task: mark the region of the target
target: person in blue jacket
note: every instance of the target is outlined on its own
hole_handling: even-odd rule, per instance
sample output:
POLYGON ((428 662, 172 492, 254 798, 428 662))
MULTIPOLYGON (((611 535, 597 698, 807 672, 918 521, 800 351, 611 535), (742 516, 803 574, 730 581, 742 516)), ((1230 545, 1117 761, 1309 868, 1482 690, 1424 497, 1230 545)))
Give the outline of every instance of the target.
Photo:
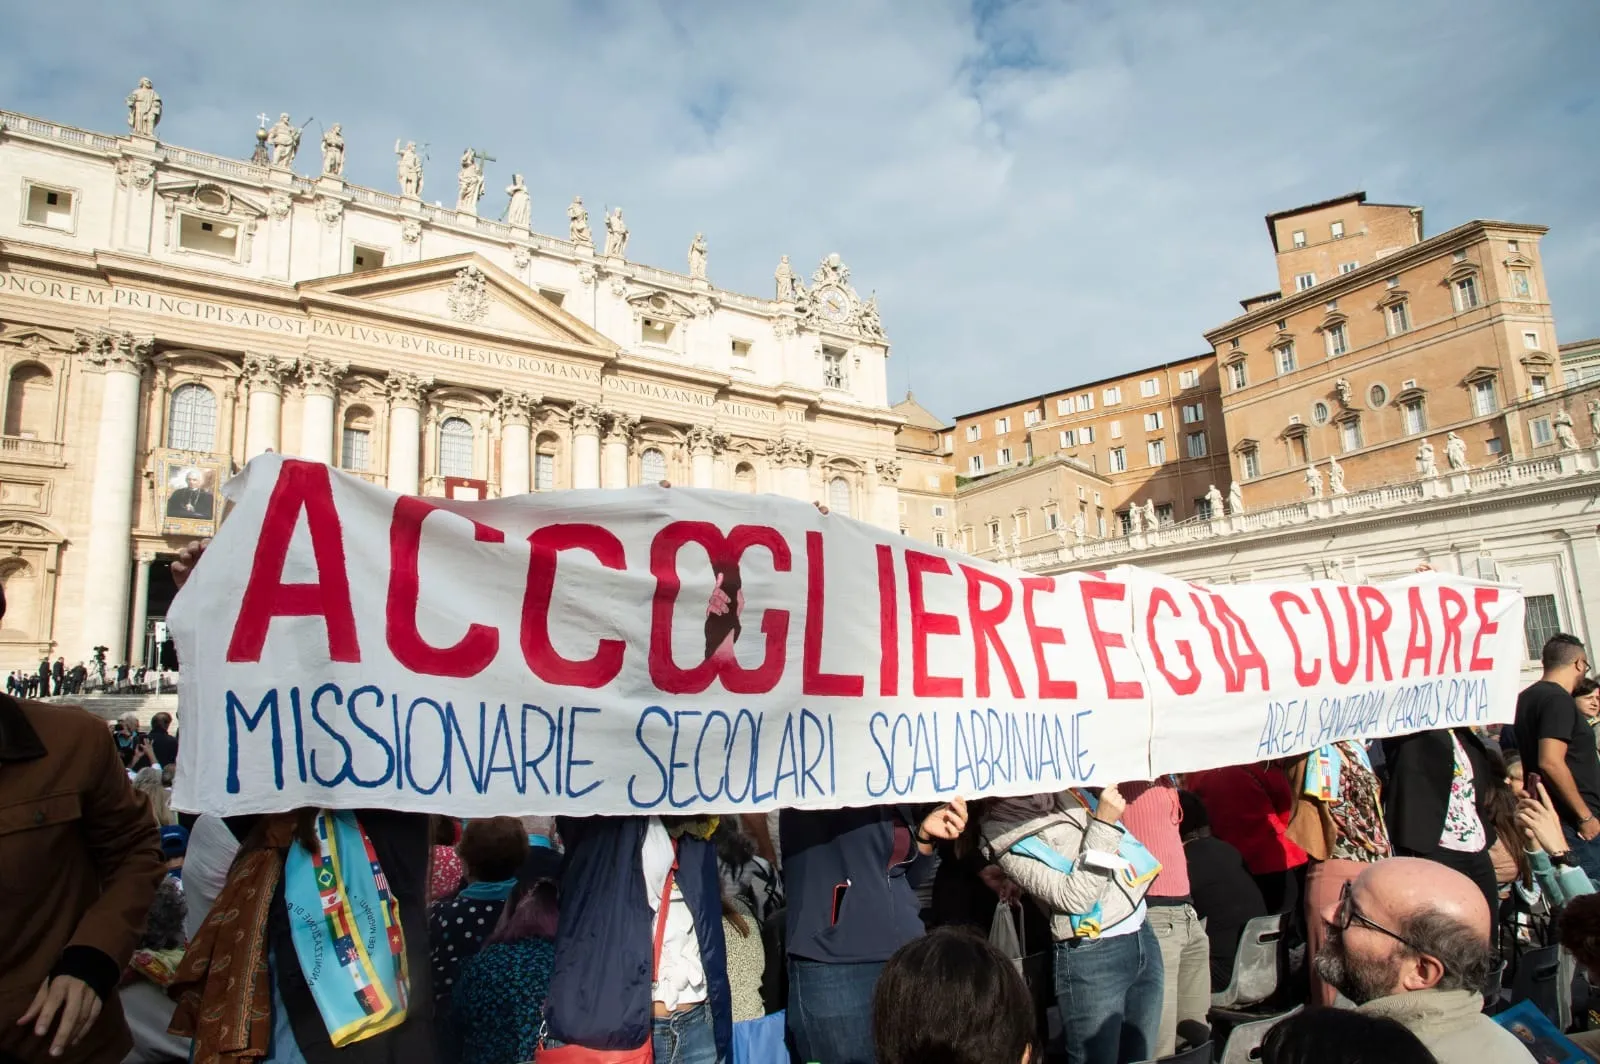
POLYGON ((565 853, 554 963, 544 1015, 545 1045, 569 1044, 599 1050, 634 1050, 650 1042, 656 1061, 678 1064, 721 1064, 731 1058, 732 1018, 722 925, 721 885, 715 850, 710 840, 717 818, 598 817, 557 818, 565 853), (658 914, 668 871, 674 872, 660 970, 655 971, 654 948, 658 914))
POLYGON ((915 889, 934 872, 934 842, 955 840, 966 826, 966 802, 957 798, 932 810, 890 806, 818 811, 786 809, 780 813, 779 834, 787 907, 788 1000, 787 1021, 800 1060, 817 1064, 873 1064, 872 1004, 875 985, 886 961, 904 944, 924 934, 915 889))

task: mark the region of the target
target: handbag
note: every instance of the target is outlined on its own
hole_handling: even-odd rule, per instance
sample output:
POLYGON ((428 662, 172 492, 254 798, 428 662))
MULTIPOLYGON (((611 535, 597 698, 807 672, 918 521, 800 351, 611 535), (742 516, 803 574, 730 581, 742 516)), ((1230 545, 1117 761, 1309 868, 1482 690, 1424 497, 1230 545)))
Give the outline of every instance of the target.
MULTIPOLYGON (((635 1049, 621 1050, 593 1049, 576 1045, 546 1046, 542 1032, 540 1042, 535 1052, 535 1064, 653 1064, 653 1039, 648 1038, 642 1046, 635 1049)), ((676 848, 674 843, 674 861, 665 879, 655 932, 652 974, 654 979, 659 973, 672 887, 678 867, 676 848)))

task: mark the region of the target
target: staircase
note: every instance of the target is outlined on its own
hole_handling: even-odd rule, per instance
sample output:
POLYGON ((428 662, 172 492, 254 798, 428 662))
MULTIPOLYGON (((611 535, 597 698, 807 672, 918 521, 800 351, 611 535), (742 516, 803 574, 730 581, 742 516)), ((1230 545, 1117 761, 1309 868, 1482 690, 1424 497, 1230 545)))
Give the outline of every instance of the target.
MULTIPOLYGON (((129 711, 137 715, 142 729, 147 729, 151 719, 156 713, 164 711, 176 717, 178 702, 176 693, 150 694, 131 693, 127 694, 111 694, 94 692, 71 696, 48 697, 40 701, 60 704, 77 705, 107 721, 114 721, 129 711)), ((175 735, 178 729, 175 725, 173 731, 175 735)))

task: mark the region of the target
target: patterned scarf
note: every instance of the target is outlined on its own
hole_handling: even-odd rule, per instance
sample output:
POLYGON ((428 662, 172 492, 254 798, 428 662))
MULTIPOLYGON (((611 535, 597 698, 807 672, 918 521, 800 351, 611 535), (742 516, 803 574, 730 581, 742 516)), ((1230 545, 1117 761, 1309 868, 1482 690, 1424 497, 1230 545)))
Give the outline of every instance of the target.
POLYGON ((177 1003, 168 1032, 194 1040, 192 1060, 198 1064, 243 1064, 268 1057, 272 1031, 272 1001, 266 935, 271 905, 297 821, 293 813, 268 816, 260 827, 260 845, 240 853, 201 930, 192 941, 167 992, 177 1003))

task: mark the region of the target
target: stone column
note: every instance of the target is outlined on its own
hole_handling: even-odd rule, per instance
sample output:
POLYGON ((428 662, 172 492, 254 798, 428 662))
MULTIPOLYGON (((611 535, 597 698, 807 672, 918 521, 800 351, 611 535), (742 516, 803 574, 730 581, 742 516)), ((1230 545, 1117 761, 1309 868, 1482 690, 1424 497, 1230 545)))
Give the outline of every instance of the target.
POLYGON ((283 379, 296 367, 294 360, 281 360, 273 355, 246 353, 242 373, 247 389, 247 414, 245 460, 249 460, 262 453, 280 450, 280 428, 283 379))
POLYGON ((876 475, 876 482, 871 491, 874 514, 874 523, 887 530, 898 532, 900 525, 898 486, 901 470, 898 459, 876 459, 873 466, 876 475))
POLYGON ((598 488, 600 484, 600 449, 599 434, 603 414, 599 408, 582 402, 575 402, 570 410, 572 465, 572 487, 576 489, 598 488))
POLYGON ((70 653, 84 660, 92 659, 94 646, 105 646, 110 657, 120 655, 127 646, 129 575, 138 436, 142 373, 153 347, 153 339, 104 332, 93 335, 80 334, 79 349, 90 369, 102 374, 102 397, 97 419, 88 529, 83 557, 84 597, 79 646, 70 653))
POLYGON ((403 371, 391 371, 385 381, 385 389, 389 402, 389 428, 387 486, 400 494, 416 494, 419 486, 419 456, 422 392, 433 385, 433 378, 425 378, 403 371))
POLYGON ((131 644, 128 662, 134 668, 146 665, 146 630, 148 623, 148 600, 150 569, 156 555, 149 551, 140 551, 137 556, 133 606, 133 619, 129 639, 131 644))
POLYGON ((531 490, 530 449, 530 424, 532 407, 538 400, 525 393, 504 392, 498 399, 495 411, 501 425, 500 492, 501 497, 524 494, 531 490))
POLYGON ((691 456, 691 486, 698 488, 714 488, 715 455, 726 447, 727 437, 704 426, 695 426, 688 432, 687 441, 691 456))
POLYGON ((299 454, 306 459, 332 465, 334 458, 336 399, 339 379, 348 371, 348 363, 336 363, 328 360, 307 358, 299 362, 299 378, 303 391, 303 402, 299 454))
POLYGON ((611 414, 607 421, 601 456, 602 486, 611 489, 629 487, 629 463, 630 446, 638 419, 630 415, 611 414))
POLYGON ((774 442, 771 454, 779 468, 779 490, 782 495, 803 501, 813 501, 809 476, 809 469, 814 456, 811 448, 799 441, 785 438, 774 442))

